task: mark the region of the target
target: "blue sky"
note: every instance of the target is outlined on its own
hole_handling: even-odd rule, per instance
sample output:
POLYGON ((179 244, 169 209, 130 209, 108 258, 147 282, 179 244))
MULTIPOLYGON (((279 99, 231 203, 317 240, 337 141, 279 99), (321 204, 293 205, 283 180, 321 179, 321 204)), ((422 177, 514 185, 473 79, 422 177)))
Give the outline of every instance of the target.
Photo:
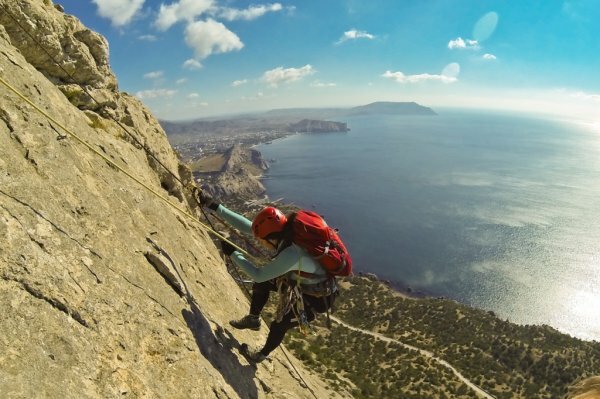
POLYGON ((184 0, 163 2, 151 0, 64 0, 59 4, 89 27, 103 34, 110 43, 111 65, 119 80, 120 89, 139 96, 159 118, 175 120, 289 107, 351 106, 377 101, 415 101, 428 106, 470 107, 490 109, 516 109, 600 122, 600 0, 536 0, 514 1, 458 0, 317 0, 266 2, 224 0, 184 0))

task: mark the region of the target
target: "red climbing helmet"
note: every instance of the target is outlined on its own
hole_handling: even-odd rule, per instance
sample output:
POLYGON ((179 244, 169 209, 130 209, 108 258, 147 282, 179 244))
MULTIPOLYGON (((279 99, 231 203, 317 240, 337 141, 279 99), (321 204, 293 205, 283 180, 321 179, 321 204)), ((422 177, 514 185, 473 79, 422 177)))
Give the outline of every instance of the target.
POLYGON ((287 221, 286 217, 279 209, 272 207, 265 207, 254 219, 252 225, 252 230, 255 236, 264 240, 268 236, 273 233, 282 231, 287 221))

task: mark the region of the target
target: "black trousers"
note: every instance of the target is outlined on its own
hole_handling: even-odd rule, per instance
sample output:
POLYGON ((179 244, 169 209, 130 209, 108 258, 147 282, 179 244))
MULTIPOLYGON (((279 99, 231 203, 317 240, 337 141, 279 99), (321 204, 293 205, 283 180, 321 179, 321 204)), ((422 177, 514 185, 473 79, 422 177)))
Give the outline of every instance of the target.
MULTIPOLYGON (((269 333, 265 344, 260 352, 266 356, 280 345, 287 331, 299 324, 295 317, 295 313, 291 310, 283 316, 279 323, 275 320, 271 323, 269 333)), ((270 281, 259 283, 254 283, 252 293, 250 312, 251 315, 259 315, 266 304, 272 291, 277 291, 276 283, 270 281)), ((335 294, 324 297, 316 297, 308 295, 303 295, 306 315, 309 322, 315 319, 315 313, 324 313, 331 307, 335 298, 335 294)))

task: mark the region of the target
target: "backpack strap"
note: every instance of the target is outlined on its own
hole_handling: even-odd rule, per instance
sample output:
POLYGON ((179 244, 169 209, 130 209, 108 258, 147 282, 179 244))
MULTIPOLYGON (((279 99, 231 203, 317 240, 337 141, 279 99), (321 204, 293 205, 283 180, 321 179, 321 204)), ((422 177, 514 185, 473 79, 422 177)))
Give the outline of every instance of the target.
POLYGON ((277 257, 281 252, 293 244, 293 237, 294 223, 297 213, 294 212, 287 216, 287 222, 277 245, 277 249, 276 254, 271 258, 273 259, 277 257))

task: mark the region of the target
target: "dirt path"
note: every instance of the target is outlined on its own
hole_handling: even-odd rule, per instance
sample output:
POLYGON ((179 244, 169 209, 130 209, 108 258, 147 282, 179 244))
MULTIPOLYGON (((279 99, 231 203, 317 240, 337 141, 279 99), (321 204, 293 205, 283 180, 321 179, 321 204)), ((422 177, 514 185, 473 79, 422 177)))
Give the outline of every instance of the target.
POLYGON ((437 357, 431 352, 424 350, 402 342, 371 331, 361 329, 352 326, 331 315, 331 319, 337 323, 342 325, 354 331, 360 332, 374 337, 386 342, 396 343, 408 349, 416 351, 452 371, 456 376, 459 379, 474 391, 476 392, 479 397, 490 399, 496 399, 496 398, 479 387, 462 375, 459 371, 446 361, 437 357))

